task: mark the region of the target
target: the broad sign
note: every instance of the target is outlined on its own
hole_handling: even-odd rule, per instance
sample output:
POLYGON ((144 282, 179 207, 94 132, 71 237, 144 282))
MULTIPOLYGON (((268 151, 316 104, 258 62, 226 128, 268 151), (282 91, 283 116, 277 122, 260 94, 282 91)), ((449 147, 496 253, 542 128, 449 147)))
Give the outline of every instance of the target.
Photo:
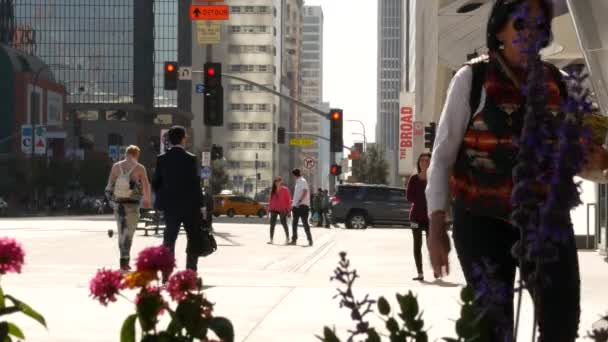
POLYGON ((191 20, 229 20, 229 6, 225 5, 190 5, 190 16, 191 20))

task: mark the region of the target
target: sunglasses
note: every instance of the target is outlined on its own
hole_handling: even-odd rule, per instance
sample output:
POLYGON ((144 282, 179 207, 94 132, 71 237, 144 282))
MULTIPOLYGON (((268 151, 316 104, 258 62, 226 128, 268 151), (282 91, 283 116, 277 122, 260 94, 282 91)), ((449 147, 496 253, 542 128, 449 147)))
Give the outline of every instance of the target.
POLYGON ((523 18, 516 18, 513 22, 513 27, 515 31, 520 32, 527 29, 533 29, 537 31, 548 31, 550 27, 550 25, 545 21, 538 22, 534 27, 534 25, 530 25, 530 23, 523 18))

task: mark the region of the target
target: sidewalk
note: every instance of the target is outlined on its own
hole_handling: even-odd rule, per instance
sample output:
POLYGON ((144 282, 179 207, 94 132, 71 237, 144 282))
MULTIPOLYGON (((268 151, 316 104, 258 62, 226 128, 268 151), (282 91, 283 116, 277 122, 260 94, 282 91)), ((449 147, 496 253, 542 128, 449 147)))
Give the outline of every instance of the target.
MULTIPOLYGON (((393 303, 395 292, 406 293, 411 290, 418 295, 431 341, 446 336, 454 336, 454 323, 459 311, 458 298, 463 279, 453 254, 451 263, 455 272, 441 284, 415 282, 410 280, 416 274, 412 256, 410 229, 371 229, 362 231, 314 229, 315 247, 266 245, 268 231, 265 225, 217 224, 218 253, 200 261, 199 267, 209 299, 216 304, 216 314, 230 317, 236 329, 237 341, 280 341, 299 342, 316 340, 314 336, 321 333, 324 325, 335 326, 341 333, 352 327, 347 310, 338 308, 338 299, 333 299, 338 284, 329 282, 340 251, 347 251, 353 265, 361 275, 355 286, 355 293, 360 299, 369 292, 373 298, 383 294, 393 303)), ((132 311, 131 305, 122 299, 105 309, 88 297, 88 281, 99 267, 117 266, 116 238, 108 239, 106 231, 114 226, 112 221, 1 220, 0 234, 15 237, 25 245, 27 265, 20 276, 11 275, 2 279, 5 291, 23 299, 46 316, 49 324, 49 333, 26 320, 19 320, 31 341, 52 342, 117 341, 122 320, 132 311)), ((583 280, 583 313, 581 319, 581 334, 585 335, 591 324, 608 311, 608 292, 604 289, 608 279, 608 266, 596 252, 579 253, 583 280)), ((532 323, 530 305, 527 297, 522 322, 522 341, 529 341, 532 323)), ((138 232, 133 250, 160 243, 159 237, 144 237, 138 232)), ((185 235, 181 235, 177 247, 179 268, 184 266, 185 235)), ((278 230, 274 240, 283 241, 282 232, 278 230)), ((427 278, 432 275, 425 255, 427 278)), ((299 244, 306 244, 305 238, 299 244)))

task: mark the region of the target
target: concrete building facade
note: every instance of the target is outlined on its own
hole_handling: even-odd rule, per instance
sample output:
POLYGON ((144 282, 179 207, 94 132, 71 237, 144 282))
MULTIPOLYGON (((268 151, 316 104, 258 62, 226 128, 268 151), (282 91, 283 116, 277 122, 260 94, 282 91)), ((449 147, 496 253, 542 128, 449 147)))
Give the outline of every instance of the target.
POLYGON ((385 150, 390 168, 389 173, 389 183, 396 186, 399 181, 397 166, 399 107, 400 94, 402 87, 403 70, 404 22, 404 0, 378 0, 378 52, 377 95, 377 117, 376 136, 377 144, 385 150))
MULTIPOLYGON (((302 72, 301 99, 308 104, 318 108, 324 108, 328 113, 330 105, 323 105, 323 27, 324 18, 321 6, 304 6, 302 37, 302 57, 301 68, 302 72)), ((310 185, 315 188, 327 188, 329 184, 326 176, 329 171, 329 146, 328 141, 310 137, 316 141, 314 145, 303 148, 302 152, 306 157, 315 161, 314 165, 311 169, 306 169, 310 185)), ((317 114, 303 110, 300 122, 300 132, 322 136, 329 138, 329 121, 317 114)))

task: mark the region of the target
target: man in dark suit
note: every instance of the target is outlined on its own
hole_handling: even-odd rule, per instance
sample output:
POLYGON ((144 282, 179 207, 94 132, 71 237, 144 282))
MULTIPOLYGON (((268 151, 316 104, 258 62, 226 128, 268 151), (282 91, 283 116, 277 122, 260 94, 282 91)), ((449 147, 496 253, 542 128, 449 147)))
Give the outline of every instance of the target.
POLYGON ((205 205, 198 170, 197 160, 195 156, 185 150, 186 138, 185 128, 181 126, 173 126, 168 133, 170 142, 173 147, 166 152, 157 157, 157 165, 152 183, 152 187, 157 197, 157 205, 164 213, 166 225, 163 244, 167 248, 174 253, 176 240, 182 223, 187 233, 187 257, 186 268, 196 271, 200 249, 201 234, 200 229, 201 212, 205 205))

